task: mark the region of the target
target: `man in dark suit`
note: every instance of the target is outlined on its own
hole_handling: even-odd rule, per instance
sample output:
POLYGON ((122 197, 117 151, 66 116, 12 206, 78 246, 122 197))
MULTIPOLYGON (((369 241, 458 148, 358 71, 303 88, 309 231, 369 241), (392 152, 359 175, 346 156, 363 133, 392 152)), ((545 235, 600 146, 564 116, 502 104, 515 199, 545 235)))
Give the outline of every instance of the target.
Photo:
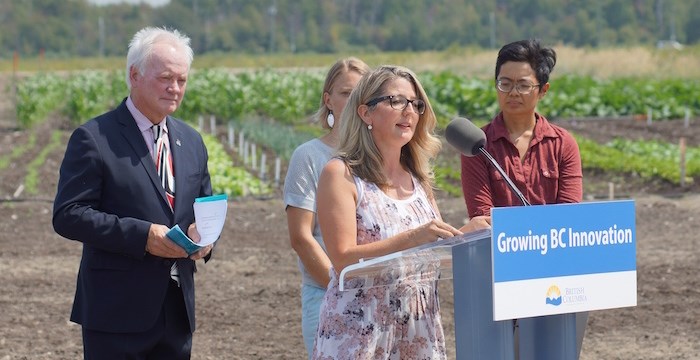
POLYGON ((84 243, 71 319, 82 326, 85 359, 189 359, 195 327, 194 274, 196 270, 195 260, 210 257, 211 245, 190 256, 165 235, 176 223, 194 239, 199 239, 194 222, 193 201, 198 197, 212 194, 207 162, 207 151, 199 133, 185 123, 170 116, 179 106, 184 95, 193 54, 188 38, 176 30, 145 28, 136 33, 130 43, 127 58, 127 81, 130 91, 129 96, 115 109, 92 119, 75 130, 70 138, 61 168, 53 215, 53 226, 58 235, 84 243), (166 148, 162 151, 154 145, 160 140, 166 148), (156 161, 162 161, 165 166, 157 168, 156 161), (153 125, 160 125, 158 132, 154 133, 153 125), (161 170, 167 175, 161 179, 161 170))

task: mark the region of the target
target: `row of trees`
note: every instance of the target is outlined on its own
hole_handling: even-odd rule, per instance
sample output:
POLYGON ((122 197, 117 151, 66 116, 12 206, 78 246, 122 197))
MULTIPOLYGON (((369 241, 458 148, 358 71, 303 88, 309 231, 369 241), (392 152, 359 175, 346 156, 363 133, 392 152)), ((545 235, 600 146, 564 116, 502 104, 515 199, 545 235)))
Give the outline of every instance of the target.
POLYGON ((48 56, 123 56, 129 39, 135 31, 146 25, 163 25, 180 29, 193 38, 193 47, 197 53, 239 51, 249 53, 278 52, 302 52, 443 50, 453 46, 470 46, 493 48, 510 41, 530 37, 541 38, 545 43, 596 47, 600 46, 653 45, 662 40, 675 40, 691 45, 700 41, 700 0, 355 0, 170 0, 165 6, 132 5, 126 4, 102 6, 93 5, 87 0, 5 0, 0 3, 0 58, 8 58, 15 50, 26 57, 44 53, 48 56))

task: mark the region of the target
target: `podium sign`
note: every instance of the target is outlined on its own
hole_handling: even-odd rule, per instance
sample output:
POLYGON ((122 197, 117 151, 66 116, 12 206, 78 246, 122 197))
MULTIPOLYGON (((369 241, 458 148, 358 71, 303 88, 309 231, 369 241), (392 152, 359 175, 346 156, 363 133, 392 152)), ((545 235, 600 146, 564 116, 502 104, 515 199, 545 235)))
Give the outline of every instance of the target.
POLYGON ((618 201, 494 208, 492 210, 492 235, 493 315, 495 321, 633 306, 637 304, 635 205, 633 200, 618 201))

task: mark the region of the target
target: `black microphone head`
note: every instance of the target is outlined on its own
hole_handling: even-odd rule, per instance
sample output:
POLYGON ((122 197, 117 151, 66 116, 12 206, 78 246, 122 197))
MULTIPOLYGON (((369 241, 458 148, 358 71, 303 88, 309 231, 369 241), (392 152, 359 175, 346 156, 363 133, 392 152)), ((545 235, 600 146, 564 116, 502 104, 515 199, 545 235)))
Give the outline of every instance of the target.
POLYGON ((456 117, 447 126, 445 132, 445 136, 449 144, 461 152, 464 156, 474 156, 479 154, 479 149, 484 147, 486 142, 486 136, 482 129, 479 128, 466 118, 456 117))

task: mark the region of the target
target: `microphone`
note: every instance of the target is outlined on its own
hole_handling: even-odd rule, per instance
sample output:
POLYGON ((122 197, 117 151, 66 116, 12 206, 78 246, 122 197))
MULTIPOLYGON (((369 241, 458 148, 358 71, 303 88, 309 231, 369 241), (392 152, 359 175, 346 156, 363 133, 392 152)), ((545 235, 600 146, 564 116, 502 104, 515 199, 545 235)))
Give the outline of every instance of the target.
POLYGON ((485 133, 468 119, 460 117, 456 117, 448 124, 445 130, 445 136, 449 144, 466 156, 471 157, 481 154, 487 158, 505 180, 510 188, 525 206, 529 206, 530 204, 521 192, 515 185, 505 172, 487 150, 485 149, 486 137, 485 133))
POLYGON ((484 148, 486 141, 485 133, 466 118, 456 117, 447 126, 445 132, 445 137, 450 144, 466 156, 470 157, 480 154, 479 149, 484 148))

